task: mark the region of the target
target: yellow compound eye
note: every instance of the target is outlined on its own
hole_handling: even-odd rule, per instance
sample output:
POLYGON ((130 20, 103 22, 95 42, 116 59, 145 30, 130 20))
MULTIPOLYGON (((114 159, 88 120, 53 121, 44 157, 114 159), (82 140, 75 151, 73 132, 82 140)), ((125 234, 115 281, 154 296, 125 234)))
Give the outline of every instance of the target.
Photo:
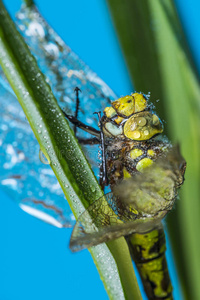
POLYGON ((124 135, 128 138, 134 140, 142 141, 143 140, 147 140, 159 133, 163 132, 163 128, 162 124, 160 120, 156 115, 151 113, 152 112, 145 111, 135 114, 128 119, 124 125, 124 135))
POLYGON ((136 112, 140 112, 143 111, 147 106, 147 101, 143 94, 139 93, 135 93, 131 95, 134 97, 135 101, 135 114, 136 112))
POLYGON ((135 93, 134 94, 120 98, 112 103, 112 105, 116 112, 121 115, 127 117, 133 114, 134 113, 143 111, 147 106, 147 101, 143 95, 144 94, 135 93))
POLYGON ((116 113, 122 114, 124 116, 129 116, 134 113, 135 109, 135 100, 133 96, 126 96, 121 98, 120 98, 112 103, 113 108, 118 112, 116 113))

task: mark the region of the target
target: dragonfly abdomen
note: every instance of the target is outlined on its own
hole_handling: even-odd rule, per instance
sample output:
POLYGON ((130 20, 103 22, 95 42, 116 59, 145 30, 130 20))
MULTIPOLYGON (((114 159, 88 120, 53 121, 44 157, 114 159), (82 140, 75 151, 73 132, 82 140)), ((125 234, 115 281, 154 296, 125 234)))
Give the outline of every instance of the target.
POLYGON ((148 296, 149 300, 165 300, 163 299, 171 300, 173 299, 172 294, 172 286, 168 272, 167 263, 165 255, 166 247, 165 240, 165 236, 163 228, 159 228, 143 234, 133 234, 127 237, 127 241, 129 246, 132 257, 136 265, 141 277, 145 291, 148 296))

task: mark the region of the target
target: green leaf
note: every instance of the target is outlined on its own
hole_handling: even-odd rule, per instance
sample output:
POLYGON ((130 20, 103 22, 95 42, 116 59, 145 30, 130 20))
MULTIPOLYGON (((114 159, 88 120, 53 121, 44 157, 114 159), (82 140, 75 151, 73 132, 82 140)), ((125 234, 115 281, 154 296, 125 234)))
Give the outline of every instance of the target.
MULTIPOLYGON (((76 140, 63 115, 51 90, 50 86, 46 83, 45 78, 39 69, 35 59, 31 54, 27 46, 9 16, 1 0, 0 1, 0 64, 24 111, 32 129, 37 139, 41 149, 47 158, 60 184, 74 214, 76 218, 89 206, 89 204, 101 196, 103 192, 98 185, 95 177, 76 140)), ((108 293, 110 299, 141 299, 141 297, 134 273, 128 248, 124 238, 121 238, 117 240, 109 242, 108 246, 102 245, 89 249, 108 293)))
POLYGON ((187 299, 200 299, 200 287, 198 282, 200 277, 200 257, 199 253, 200 241, 199 236, 200 220, 199 216, 200 206, 200 192, 199 188, 200 176, 200 160, 199 156, 200 142, 199 130, 200 126, 200 103, 199 98, 200 92, 195 65, 192 59, 172 0, 155 1, 149 0, 133 0, 120 1, 108 0, 111 11, 134 86, 137 91, 151 92, 151 100, 160 99, 159 106, 161 117, 166 120, 167 131, 172 140, 180 143, 183 155, 187 162, 186 176, 186 180, 182 189, 180 200, 177 201, 176 210, 169 216, 168 220, 171 238, 182 284, 187 299))

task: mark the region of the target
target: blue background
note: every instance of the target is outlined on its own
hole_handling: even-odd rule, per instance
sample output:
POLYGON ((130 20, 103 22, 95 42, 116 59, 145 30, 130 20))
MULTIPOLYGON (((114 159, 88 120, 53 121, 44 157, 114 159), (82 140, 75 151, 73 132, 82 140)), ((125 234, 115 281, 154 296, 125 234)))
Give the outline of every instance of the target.
MULTIPOLYGON (((65 299, 104 299, 108 298, 88 250, 73 255, 68 248, 71 230, 61 230, 44 223, 28 215, 19 209, 8 197, 5 193, 0 190, 1 207, 0 214, 0 300, 65 299)), ((129 94, 133 90, 109 14, 105 0, 78 0, 68 1, 60 0, 54 1, 38 0, 37 3, 42 14, 69 46, 115 91, 119 95, 129 94)), ((190 45, 198 67, 200 70, 200 59, 199 55, 200 43, 200 20, 199 16, 200 6, 199 0, 175 0, 182 18, 190 45)), ((3 0, 12 15, 19 9, 21 1, 17 0, 3 0)), ((180 295, 176 289, 175 299, 180 299, 180 295)), ((173 285, 177 285, 176 277, 173 285)), ((171 264, 173 269, 173 260, 171 264)))

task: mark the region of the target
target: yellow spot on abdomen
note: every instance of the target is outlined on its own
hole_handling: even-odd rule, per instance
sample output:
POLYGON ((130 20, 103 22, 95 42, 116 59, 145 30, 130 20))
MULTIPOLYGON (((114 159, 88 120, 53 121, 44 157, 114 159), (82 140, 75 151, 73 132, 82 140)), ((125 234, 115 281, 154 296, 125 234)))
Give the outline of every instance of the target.
POLYGON ((130 206, 129 208, 130 212, 135 214, 138 215, 138 212, 134 207, 130 206))
POLYGON ((135 159, 143 154, 143 151, 140 149, 133 149, 130 153, 130 157, 133 159, 135 159))
POLYGON ((138 171, 143 172, 144 169, 152 165, 153 163, 153 161, 149 158, 144 158, 142 159, 137 163, 136 168, 138 171))

